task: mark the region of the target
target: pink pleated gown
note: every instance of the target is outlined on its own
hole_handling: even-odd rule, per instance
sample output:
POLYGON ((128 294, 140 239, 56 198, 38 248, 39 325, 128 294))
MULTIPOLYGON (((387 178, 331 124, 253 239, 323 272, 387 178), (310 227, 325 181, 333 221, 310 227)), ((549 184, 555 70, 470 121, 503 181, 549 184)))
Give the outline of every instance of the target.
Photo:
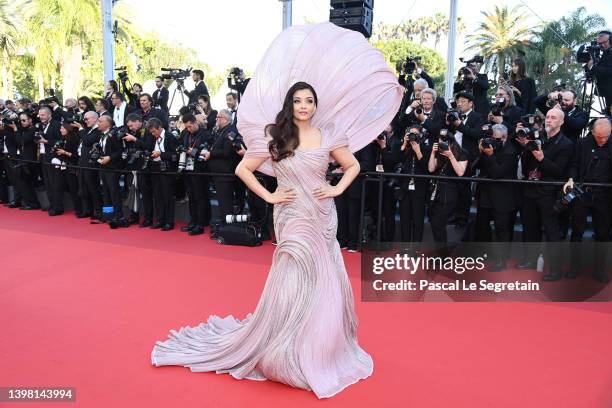
POLYGON ((373 372, 373 359, 358 344, 353 294, 336 237, 337 215, 333 199, 317 199, 311 191, 326 184, 326 174, 331 151, 346 145, 353 152, 367 145, 388 125, 398 109, 403 91, 380 52, 369 45, 362 35, 328 23, 291 27, 279 35, 269 48, 251 79, 238 110, 238 126, 247 146, 247 157, 267 158, 259 170, 277 177, 279 188, 291 187, 298 193, 294 202, 274 205, 273 221, 278 242, 263 292, 254 312, 239 320, 230 315, 223 318, 213 315, 196 327, 187 327, 171 331, 168 340, 156 342, 151 357, 153 365, 183 365, 193 371, 227 373, 238 379, 272 380, 314 392, 318 398, 330 397, 373 372), (264 128, 266 124, 273 122, 288 89, 297 81, 309 82, 318 93, 319 103, 313 122, 323 133, 322 145, 316 149, 294 151, 294 155, 277 162, 270 160, 264 128))

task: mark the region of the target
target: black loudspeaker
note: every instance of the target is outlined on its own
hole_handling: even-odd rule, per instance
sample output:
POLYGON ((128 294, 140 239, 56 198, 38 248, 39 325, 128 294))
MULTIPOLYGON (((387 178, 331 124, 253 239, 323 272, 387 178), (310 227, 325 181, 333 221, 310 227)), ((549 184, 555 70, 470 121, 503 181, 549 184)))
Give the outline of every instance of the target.
POLYGON ((331 0, 330 21, 331 22, 341 27, 362 33, 366 38, 370 37, 372 32, 373 10, 373 0, 353 1, 331 0))

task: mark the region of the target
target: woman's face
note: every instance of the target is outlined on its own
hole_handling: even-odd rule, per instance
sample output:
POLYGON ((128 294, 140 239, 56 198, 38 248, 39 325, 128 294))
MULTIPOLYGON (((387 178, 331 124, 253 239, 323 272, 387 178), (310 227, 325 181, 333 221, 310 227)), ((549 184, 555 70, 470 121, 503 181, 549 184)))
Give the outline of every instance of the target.
POLYGON ((295 92, 293 96, 293 116, 295 120, 304 121, 309 121, 313 117, 316 110, 316 106, 314 96, 312 92, 308 89, 303 89, 295 92))
POLYGON ((515 63, 512 63, 511 69, 512 67, 512 71, 514 74, 518 74, 519 70, 518 64, 517 66, 515 63))
POLYGON ((67 136, 68 132, 64 126, 61 126, 60 128, 60 132, 63 137, 65 138, 67 136))
POLYGON ((79 108, 83 111, 85 111, 87 108, 87 106, 85 102, 83 101, 79 101, 79 108))
POLYGON ((495 96, 497 99, 501 98, 505 98, 506 104, 509 102, 509 96, 505 90, 504 88, 498 88, 497 92, 496 92, 495 96))
POLYGON ((199 105, 202 109, 206 110, 208 106, 208 102, 202 99, 199 99, 199 105))

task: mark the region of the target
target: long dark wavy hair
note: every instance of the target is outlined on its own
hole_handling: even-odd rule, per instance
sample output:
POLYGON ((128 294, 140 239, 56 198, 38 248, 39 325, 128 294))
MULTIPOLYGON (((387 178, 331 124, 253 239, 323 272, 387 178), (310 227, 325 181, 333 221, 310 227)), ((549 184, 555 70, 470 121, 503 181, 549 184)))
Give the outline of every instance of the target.
POLYGON ((526 64, 523 58, 517 57, 512 61, 518 68, 518 73, 516 74, 512 71, 510 76, 510 80, 509 82, 514 85, 518 80, 526 78, 526 64))
POLYGON ((299 130, 297 126, 294 122, 293 111, 293 96, 297 91, 307 89, 311 91, 314 97, 315 108, 318 104, 318 100, 317 95, 314 89, 310 84, 303 82, 297 82, 289 89, 285 97, 282 110, 277 115, 274 123, 267 125, 265 129, 265 133, 270 135, 272 139, 269 143, 268 147, 273 160, 278 161, 292 155, 294 150, 299 146, 299 130))

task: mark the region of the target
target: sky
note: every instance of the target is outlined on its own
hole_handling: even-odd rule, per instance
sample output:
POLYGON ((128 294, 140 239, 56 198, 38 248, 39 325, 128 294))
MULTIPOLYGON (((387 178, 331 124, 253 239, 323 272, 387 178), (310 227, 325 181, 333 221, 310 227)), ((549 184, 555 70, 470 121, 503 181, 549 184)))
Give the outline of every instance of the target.
MULTIPOLYGON (((277 0, 172 0, 118 0, 131 6, 137 11, 136 24, 148 30, 156 31, 164 39, 195 49, 201 60, 207 62, 215 72, 221 72, 232 66, 239 66, 252 73, 268 46, 282 29, 282 3, 277 0)), ((449 13, 449 0, 374 0, 374 24, 380 21, 390 24, 397 24, 405 20, 422 16, 432 16, 437 12, 449 13)), ((588 14, 599 13, 607 20, 608 27, 612 26, 612 0, 590 0, 585 4, 570 0, 541 0, 536 2, 527 0, 530 7, 536 15, 525 8, 533 23, 560 18, 581 6, 585 7, 588 14)), ((330 0, 293 0, 293 25, 328 21, 330 0)), ((527 2, 519 0, 503 0, 492 3, 458 0, 458 13, 466 23, 468 33, 474 31, 481 19, 480 4, 487 10, 491 10, 494 4, 512 6, 527 2)), ((456 57, 463 55, 463 37, 458 37, 456 48, 456 57)), ((447 45, 444 39, 444 43, 437 49, 445 57, 447 45)))

